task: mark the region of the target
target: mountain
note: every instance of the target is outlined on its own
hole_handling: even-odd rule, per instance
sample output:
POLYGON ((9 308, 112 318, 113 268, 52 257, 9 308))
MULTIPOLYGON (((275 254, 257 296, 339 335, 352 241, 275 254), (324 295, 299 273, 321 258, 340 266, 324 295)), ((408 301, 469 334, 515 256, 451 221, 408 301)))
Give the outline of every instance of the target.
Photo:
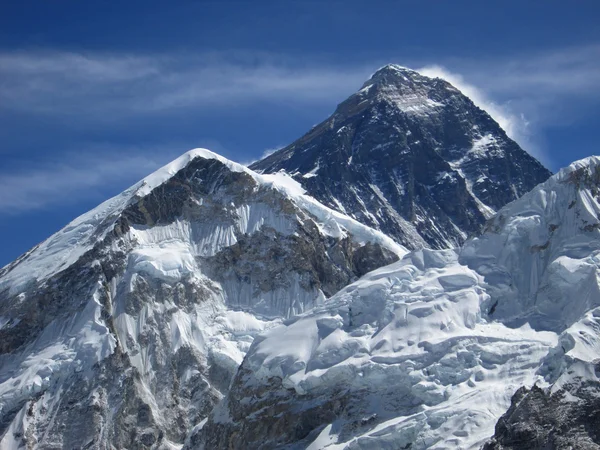
POLYGON ((382 234, 322 205, 304 194, 302 188, 286 174, 261 175, 208 151, 197 148, 74 221, 0 271, 0 448, 179 448, 192 427, 203 420, 225 393, 254 336, 291 316, 305 312, 367 272, 398 259, 407 251, 382 234))
POLYGON ((302 185, 308 193, 326 206, 344 213, 371 227, 381 230, 408 248, 449 248, 462 244, 469 235, 479 232, 485 221, 506 204, 518 198, 549 177, 551 173, 515 143, 489 115, 449 83, 439 78, 429 78, 415 71, 395 65, 387 65, 376 72, 359 91, 340 104, 332 115, 295 142, 252 165, 252 169, 262 173, 275 173, 283 169, 302 185))
POLYGON ((192 150, 74 221, 0 271, 0 448, 174 449, 213 448, 359 449, 364 448, 545 448, 575 442, 591 449, 600 442, 593 420, 600 408, 597 357, 600 351, 600 157, 579 161, 546 180, 549 172, 515 144, 489 116, 448 83, 396 66, 387 66, 377 71, 359 92, 341 104, 332 117, 292 145, 253 165, 258 172, 203 149, 192 150))
POLYGON ((188 448, 333 449, 478 449, 485 444, 487 449, 600 448, 597 420, 600 409, 600 372, 597 366, 600 342, 600 157, 591 157, 573 164, 495 214, 480 237, 469 239, 462 248, 454 250, 418 250, 407 254, 399 261, 365 275, 311 311, 285 321, 254 340, 224 399, 211 413, 207 422, 190 436, 188 448))

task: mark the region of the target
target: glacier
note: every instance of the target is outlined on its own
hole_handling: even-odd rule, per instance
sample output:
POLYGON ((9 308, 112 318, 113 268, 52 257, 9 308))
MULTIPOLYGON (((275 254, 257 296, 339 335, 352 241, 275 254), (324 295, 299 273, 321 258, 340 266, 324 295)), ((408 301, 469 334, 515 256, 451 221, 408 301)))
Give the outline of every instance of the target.
POLYGON ((580 386, 598 386, 597 364, 600 323, 600 287, 598 276, 600 249, 600 158, 592 157, 576 162, 498 212, 488 222, 482 236, 468 240, 462 248, 451 250, 421 250, 408 253, 400 261, 371 272, 307 313, 283 322, 255 339, 224 400, 214 409, 205 425, 190 440, 189 448, 222 448, 248 445, 254 448, 313 448, 350 449, 401 448, 420 449, 481 448, 494 434, 496 422, 511 405, 514 392, 523 386, 565 395, 572 401, 587 402, 580 386))

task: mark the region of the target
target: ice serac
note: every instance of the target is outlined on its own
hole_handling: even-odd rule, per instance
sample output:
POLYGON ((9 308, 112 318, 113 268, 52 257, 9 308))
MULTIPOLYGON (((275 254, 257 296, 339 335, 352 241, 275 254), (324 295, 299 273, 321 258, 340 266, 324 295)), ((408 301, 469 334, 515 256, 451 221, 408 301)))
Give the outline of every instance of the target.
POLYGON ((308 310, 358 277, 403 255, 406 251, 384 235, 322 205, 304 194, 302 188, 285 174, 261 175, 208 151, 197 148, 78 219, 0 271, 0 448, 180 448, 189 430, 204 419, 223 394, 255 335, 291 316, 308 310))
POLYGON ((581 444, 580 448, 596 448, 600 443, 596 421, 599 412, 600 294, 600 157, 591 157, 571 165, 497 213, 487 224, 483 234, 456 250, 422 250, 411 252, 399 261, 363 276, 315 309, 271 329, 254 341, 233 381, 230 392, 214 410, 203 428, 190 437, 189 448, 228 448, 247 443, 253 448, 408 449, 488 449, 567 448, 568 442, 581 444))
POLYGON ((363 223, 381 230, 409 248, 447 248, 462 244, 469 235, 479 232, 486 220, 503 206, 519 197, 550 176, 550 172, 515 143, 490 116, 449 83, 441 79, 426 77, 413 70, 389 64, 377 71, 360 90, 339 105, 333 115, 293 143, 251 166, 255 170, 265 173, 273 173, 283 169, 301 183, 308 193, 329 207, 348 214, 363 223))
MULTIPOLYGON (((490 224, 490 232, 484 235, 490 242, 481 241, 477 244, 497 249, 486 262, 490 277, 498 276, 500 266, 512 266, 513 287, 523 292, 517 297, 499 296, 495 313, 507 320, 514 320, 523 315, 539 328, 554 329, 559 335, 559 343, 544 359, 539 371, 545 378, 547 384, 542 386, 524 387, 515 393, 509 409, 497 422, 493 438, 485 446, 485 450, 567 448, 600 449, 600 430, 598 426, 600 414, 600 287, 598 276, 600 265, 600 157, 591 157, 574 163, 522 199, 528 207, 518 216, 512 207, 490 224), (520 254, 509 255, 510 248, 529 248, 529 255, 523 249, 520 254), (530 287, 536 285, 540 287, 535 293, 530 287), (503 244, 507 247, 503 251, 498 250, 503 244)), ((476 246, 470 250, 474 253, 481 250, 476 246)))

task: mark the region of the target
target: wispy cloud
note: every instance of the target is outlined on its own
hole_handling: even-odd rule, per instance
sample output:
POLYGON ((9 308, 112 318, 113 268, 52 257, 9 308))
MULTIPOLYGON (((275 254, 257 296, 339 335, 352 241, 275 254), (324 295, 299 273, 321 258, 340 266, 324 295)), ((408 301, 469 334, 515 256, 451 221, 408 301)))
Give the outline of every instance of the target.
POLYGON ((63 154, 63 162, 41 164, 34 167, 6 172, 0 172, 0 215, 12 215, 34 210, 43 209, 58 205, 74 204, 80 201, 93 199, 99 202, 111 195, 115 195, 119 192, 173 159, 187 149, 176 146, 150 148, 120 147, 95 145, 88 148, 86 152, 63 154))
POLYGON ((522 122, 522 118, 511 112, 506 105, 499 104, 493 101, 479 88, 465 80, 464 76, 458 73, 454 73, 444 67, 436 65, 422 67, 417 70, 421 73, 432 78, 438 77, 444 79, 452 84, 468 97, 479 107, 487 111, 511 137, 516 138, 519 134, 521 127, 526 126, 522 122))
POLYGON ((0 54, 0 107, 40 113, 104 115, 116 116, 161 113, 183 108, 234 107, 247 102, 268 101, 310 103, 334 103, 355 90, 369 73, 367 67, 313 66, 294 66, 281 59, 263 57, 259 60, 233 57, 229 55, 156 55, 152 56, 57 53, 32 53, 0 54))
POLYGON ((278 146, 265 149, 262 154, 260 158, 260 159, 264 159, 265 158, 276 152, 284 147, 283 145, 279 146, 278 146))
POLYGON ((257 159, 255 156, 255 158, 241 162, 241 164, 245 166, 249 166, 255 162, 265 158, 285 147, 285 145, 280 145, 278 146, 266 148, 257 159))
POLYGON ((98 55, 91 57, 76 53, 62 52, 48 52, 22 53, 8 53, 0 54, 0 69, 5 75, 26 76, 45 76, 56 74, 68 80, 77 80, 84 79, 92 81, 112 82, 143 78, 157 73, 159 69, 153 58, 134 56, 114 56, 98 55))

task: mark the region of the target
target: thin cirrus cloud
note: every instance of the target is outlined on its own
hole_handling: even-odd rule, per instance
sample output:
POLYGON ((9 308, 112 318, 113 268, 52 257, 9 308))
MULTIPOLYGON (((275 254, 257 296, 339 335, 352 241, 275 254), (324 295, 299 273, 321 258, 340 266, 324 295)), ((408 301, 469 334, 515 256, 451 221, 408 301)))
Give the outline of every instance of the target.
POLYGON ((120 189, 131 185, 188 149, 180 146, 170 146, 140 149, 133 147, 91 146, 88 153, 68 153, 63 156, 63 163, 49 163, 28 169, 9 172, 0 172, 0 215, 15 215, 30 211, 43 209, 58 205, 74 204, 80 201, 93 200, 102 201, 109 195, 116 195, 120 189), (115 186, 119 187, 117 191, 113 191, 115 186))
POLYGON ((358 88, 360 83, 370 72, 364 68, 352 68, 348 71, 333 67, 307 66, 300 68, 265 59, 258 62, 232 60, 227 57, 169 56, 157 55, 152 57, 129 55, 85 55, 69 53, 18 53, 14 54, 0 54, 0 103, 2 108, 33 112, 69 115, 85 113, 90 116, 110 114, 115 117, 153 113, 167 113, 176 109, 227 106, 254 101, 334 102, 358 88))
MULTIPOLYGON (((499 92, 540 94, 585 95, 600 96, 596 88, 600 75, 600 44, 594 44, 560 49, 537 55, 512 58, 490 67, 494 74, 493 83, 488 85, 493 93, 499 92)), ((483 82, 481 73, 474 81, 483 82)))
POLYGON ((63 52, 32 52, 0 53, 0 108, 68 115, 75 114, 93 118, 98 115, 120 118, 124 116, 150 114, 166 114, 181 108, 224 107, 257 101, 336 104, 358 88, 377 67, 389 62, 396 62, 415 67, 424 67, 428 74, 450 78, 472 95, 488 99, 482 103, 501 119, 506 115, 506 105, 510 103, 512 111, 504 125, 510 128, 523 112, 544 119, 547 104, 562 96, 593 96, 600 73, 600 45, 589 45, 576 48, 567 48, 543 53, 515 55, 508 57, 469 59, 421 60, 373 61, 362 64, 309 62, 301 64, 278 56, 249 53, 243 57, 234 54, 178 55, 82 54, 63 52), (543 111, 534 111, 535 106, 544 104, 543 111))

